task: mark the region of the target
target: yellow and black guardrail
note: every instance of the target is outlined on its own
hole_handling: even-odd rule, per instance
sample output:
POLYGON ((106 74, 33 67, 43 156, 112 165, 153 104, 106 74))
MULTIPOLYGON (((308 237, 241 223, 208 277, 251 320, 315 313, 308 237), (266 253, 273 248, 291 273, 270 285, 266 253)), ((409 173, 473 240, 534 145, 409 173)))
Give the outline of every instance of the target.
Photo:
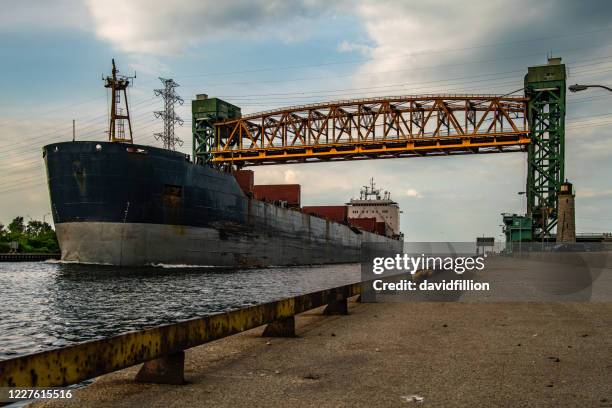
POLYGON ((183 374, 184 350, 267 324, 264 335, 275 336, 294 336, 294 315, 326 305, 328 314, 345 314, 347 310, 346 300, 361 293, 362 282, 342 286, 218 314, 214 314, 148 329, 126 333, 104 339, 89 341, 57 349, 49 350, 0 361, 0 387, 63 387, 142 363, 146 363, 136 378, 143 381, 181 383, 183 374))

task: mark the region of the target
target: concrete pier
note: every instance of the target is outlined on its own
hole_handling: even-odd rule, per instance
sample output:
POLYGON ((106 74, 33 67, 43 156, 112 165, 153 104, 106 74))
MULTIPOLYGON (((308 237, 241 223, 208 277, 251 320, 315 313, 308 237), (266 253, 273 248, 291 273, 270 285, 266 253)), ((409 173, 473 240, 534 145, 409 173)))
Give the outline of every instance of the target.
POLYGON ((213 407, 298 406, 404 407, 413 405, 439 407, 513 406, 564 407, 612 407, 612 368, 610 328, 612 324, 612 303, 438 303, 434 302, 363 304, 349 302, 349 315, 326 316, 321 308, 296 316, 296 337, 279 338, 261 337, 263 327, 188 350, 185 354, 185 385, 140 384, 134 381, 138 366, 98 378, 92 385, 77 391, 75 399, 69 402, 52 401, 33 405, 37 407, 77 406, 82 407, 174 407, 207 406, 213 407))

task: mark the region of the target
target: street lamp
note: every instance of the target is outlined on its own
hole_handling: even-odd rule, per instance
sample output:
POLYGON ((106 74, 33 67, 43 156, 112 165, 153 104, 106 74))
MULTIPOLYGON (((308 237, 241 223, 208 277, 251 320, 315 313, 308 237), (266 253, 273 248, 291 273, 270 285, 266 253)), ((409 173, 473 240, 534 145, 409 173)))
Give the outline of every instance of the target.
POLYGON ((577 84, 569 86, 569 90, 572 92, 577 92, 585 90, 588 88, 602 88, 612 92, 612 88, 606 86, 600 85, 584 85, 577 84))

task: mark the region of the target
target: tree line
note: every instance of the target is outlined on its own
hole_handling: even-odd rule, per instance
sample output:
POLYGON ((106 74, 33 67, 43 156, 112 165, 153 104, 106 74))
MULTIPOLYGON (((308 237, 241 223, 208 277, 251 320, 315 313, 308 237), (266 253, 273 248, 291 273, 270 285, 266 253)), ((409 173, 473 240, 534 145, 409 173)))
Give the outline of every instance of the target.
POLYGON ((43 221, 33 220, 24 223, 24 217, 18 216, 13 219, 6 227, 0 222, 0 253, 9 252, 11 248, 10 242, 14 242, 18 243, 18 252, 29 253, 56 253, 60 252, 59 246, 55 232, 52 226, 48 223, 43 221))

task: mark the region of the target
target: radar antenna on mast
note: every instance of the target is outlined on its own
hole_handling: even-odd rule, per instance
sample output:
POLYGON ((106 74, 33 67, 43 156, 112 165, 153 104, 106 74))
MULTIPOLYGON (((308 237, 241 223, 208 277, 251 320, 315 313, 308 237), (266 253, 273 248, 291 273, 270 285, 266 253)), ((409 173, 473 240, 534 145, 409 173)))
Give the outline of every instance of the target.
POLYGON ((369 196, 374 196, 376 200, 380 200, 380 189, 376 189, 374 180, 373 176, 370 180, 370 186, 363 186, 360 193, 360 198, 363 200, 369 200, 369 196))
POLYGON ((102 77, 105 82, 105 87, 111 89, 111 100, 109 124, 109 141, 114 142, 118 142, 133 143, 133 137, 127 97, 127 88, 130 84, 130 80, 136 78, 136 74, 131 77, 119 75, 119 71, 116 67, 114 58, 112 60, 112 76, 102 77), (125 127, 125 120, 127 120, 129 133, 129 137, 126 136, 125 127), (125 109, 125 114, 121 104, 121 92, 123 92, 123 102, 125 109))

